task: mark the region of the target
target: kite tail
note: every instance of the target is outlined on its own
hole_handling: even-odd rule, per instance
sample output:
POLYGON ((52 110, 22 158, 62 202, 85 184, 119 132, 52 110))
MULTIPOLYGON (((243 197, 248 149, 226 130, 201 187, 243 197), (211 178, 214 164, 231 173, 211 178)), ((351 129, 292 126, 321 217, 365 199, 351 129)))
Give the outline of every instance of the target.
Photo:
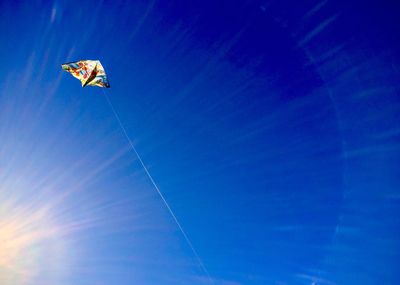
POLYGON ((200 266, 206 275, 211 284, 214 284, 214 281, 208 271, 197 252, 194 247, 188 236, 181 225, 173 211, 166 200, 164 196, 155 182, 152 176, 148 170, 141 157, 137 151, 125 128, 122 123, 119 116, 116 111, 111 101, 103 88, 102 90, 104 95, 114 115, 132 150, 135 154, 143 168, 145 172, 164 204, 178 227, 184 238, 197 260, 200 266))

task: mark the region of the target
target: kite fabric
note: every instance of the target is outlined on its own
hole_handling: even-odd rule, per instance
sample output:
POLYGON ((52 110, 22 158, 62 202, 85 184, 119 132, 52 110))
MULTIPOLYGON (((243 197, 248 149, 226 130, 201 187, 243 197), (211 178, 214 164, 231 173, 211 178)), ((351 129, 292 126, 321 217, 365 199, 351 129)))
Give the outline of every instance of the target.
POLYGON ((103 67, 99 60, 82 60, 79 61, 62 64, 62 69, 72 74, 73 76, 81 81, 82 87, 89 86, 97 86, 105 88, 110 88, 110 85, 107 76, 103 67))

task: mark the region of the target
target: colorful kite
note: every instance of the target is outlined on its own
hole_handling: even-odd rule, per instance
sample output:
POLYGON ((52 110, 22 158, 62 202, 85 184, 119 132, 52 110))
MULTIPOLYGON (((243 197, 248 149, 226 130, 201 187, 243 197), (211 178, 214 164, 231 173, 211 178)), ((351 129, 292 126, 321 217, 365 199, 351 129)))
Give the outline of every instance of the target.
POLYGON ((62 69, 72 74, 73 76, 81 81, 82 87, 89 86, 97 86, 102 87, 109 88, 110 86, 107 76, 103 67, 99 60, 82 60, 80 61, 62 64, 62 69))

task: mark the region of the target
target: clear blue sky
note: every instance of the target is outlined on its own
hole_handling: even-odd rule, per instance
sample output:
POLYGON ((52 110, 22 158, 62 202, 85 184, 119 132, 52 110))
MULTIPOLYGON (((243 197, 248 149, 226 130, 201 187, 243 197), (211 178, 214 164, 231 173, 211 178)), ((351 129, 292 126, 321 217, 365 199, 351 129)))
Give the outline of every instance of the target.
POLYGON ((176 285, 266 285, 399 284, 400 244, 400 62, 399 5, 388 1, 105 1, 32 1, 0 1, 0 240, 0 284, 5 285, 107 285, 111 284, 176 285), (99 87, 81 88, 79 81, 61 70, 60 64, 81 59, 99 59, 108 73, 111 88, 106 90, 134 144, 192 242, 214 283, 208 279, 130 148, 99 87))

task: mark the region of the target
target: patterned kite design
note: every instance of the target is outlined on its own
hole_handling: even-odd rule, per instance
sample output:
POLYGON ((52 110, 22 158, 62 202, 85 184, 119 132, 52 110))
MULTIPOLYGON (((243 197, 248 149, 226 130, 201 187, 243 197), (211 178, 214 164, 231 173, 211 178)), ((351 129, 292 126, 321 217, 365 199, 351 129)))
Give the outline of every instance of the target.
POLYGON ((82 60, 80 61, 62 64, 62 69, 72 74, 73 76, 81 81, 82 87, 89 86, 97 86, 106 88, 110 88, 110 85, 107 76, 103 67, 99 60, 82 60))

